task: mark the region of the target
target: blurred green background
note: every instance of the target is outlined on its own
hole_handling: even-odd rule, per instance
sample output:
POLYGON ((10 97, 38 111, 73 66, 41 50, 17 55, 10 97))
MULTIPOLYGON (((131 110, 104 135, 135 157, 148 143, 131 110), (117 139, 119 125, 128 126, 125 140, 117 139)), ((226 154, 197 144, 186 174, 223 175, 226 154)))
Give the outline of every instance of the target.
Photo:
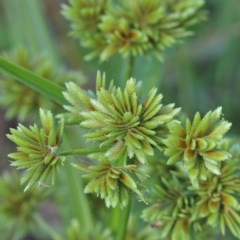
MULTIPOLYGON (((206 6, 209 12, 209 19, 194 28, 195 34, 176 47, 169 50, 165 53, 165 62, 160 62, 152 56, 139 57, 136 61, 134 67, 134 78, 142 81, 146 92, 154 86, 158 86, 164 96, 164 103, 175 102, 177 106, 181 106, 183 111, 191 117, 197 110, 203 113, 222 105, 225 118, 233 123, 231 135, 240 135, 240 15, 240 0, 208 0, 206 6)), ((68 36, 69 25, 60 14, 61 4, 68 1, 60 0, 0 0, 0 53, 20 46, 24 47, 34 55, 44 52, 48 53, 56 63, 61 63, 72 69, 80 70, 87 76, 88 81, 84 87, 93 89, 97 69, 105 71, 108 79, 115 79, 121 85, 124 78, 124 71, 127 60, 117 56, 104 63, 100 63, 97 59, 88 63, 82 60, 87 51, 79 46, 78 42, 68 36)), ((16 125, 16 121, 7 122, 4 118, 4 108, 0 112, 0 171, 9 167, 9 163, 6 156, 11 147, 5 137, 9 127, 16 125)))

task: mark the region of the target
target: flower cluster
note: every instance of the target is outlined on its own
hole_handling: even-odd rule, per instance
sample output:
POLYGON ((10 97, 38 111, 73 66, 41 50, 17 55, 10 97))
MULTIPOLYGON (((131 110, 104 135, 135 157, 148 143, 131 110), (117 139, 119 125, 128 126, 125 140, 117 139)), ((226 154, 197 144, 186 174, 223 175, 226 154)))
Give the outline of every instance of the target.
POLYGON ((217 175, 220 175, 220 170, 221 162, 230 159, 231 155, 230 153, 221 149, 220 145, 224 135, 231 127, 231 123, 221 119, 222 110, 221 106, 214 111, 209 111, 202 119, 199 113, 196 114, 192 123, 188 118, 186 121, 185 129, 180 122, 175 121, 169 124, 170 135, 165 142, 167 148, 164 154, 169 157, 168 164, 173 164, 179 161, 184 161, 184 167, 188 172, 191 181, 196 188, 200 180, 205 180, 209 171, 217 175))
POLYGON ((111 163, 105 160, 105 161, 100 162, 100 164, 96 166, 87 166, 89 167, 75 166, 88 173, 82 176, 90 180, 86 186, 84 190, 85 193, 96 193, 100 198, 105 199, 106 206, 109 207, 111 206, 115 208, 118 203, 123 207, 126 207, 128 203, 129 197, 129 190, 131 190, 136 193, 137 193, 140 198, 142 198, 141 194, 136 183, 140 176, 143 177, 144 175, 138 170, 136 165, 128 165, 121 167, 112 166, 111 163))
POLYGON ((120 53, 124 56, 130 55, 134 56, 144 54, 153 51, 160 58, 162 58, 163 49, 175 44, 176 40, 191 35, 189 27, 205 19, 207 13, 201 9, 204 4, 204 0, 186 0, 182 1, 176 0, 165 1, 159 0, 139 0, 127 1, 129 0, 120 1, 116 4, 109 0, 71 0, 69 5, 63 5, 63 14, 72 24, 72 35, 80 40, 82 45, 93 50, 87 57, 88 58, 99 55, 101 60, 105 60, 116 53, 120 53))
POLYGON ((220 226, 222 234, 225 235, 226 229, 225 231, 226 226, 232 233, 236 237, 240 238, 240 210, 239 206, 240 192, 240 169, 239 165, 240 153, 240 148, 239 144, 234 144, 230 143, 227 148, 234 156, 231 161, 223 162, 221 166, 221 176, 209 176, 208 181, 202 183, 198 192, 197 191, 198 197, 197 206, 192 217, 205 219, 210 226, 214 227, 218 225, 220 226))
POLYGON ((194 188, 184 173, 179 170, 175 172, 167 173, 158 182, 158 186, 153 190, 152 197, 148 200, 151 205, 144 210, 142 215, 143 219, 151 224, 158 229, 161 239, 169 239, 173 240, 178 239, 207 239, 202 235, 204 233, 210 236, 214 235, 213 229, 219 225, 223 236, 228 228, 233 235, 239 238, 240 234, 240 211, 239 207, 240 191, 240 169, 239 165, 240 153, 240 145, 229 139, 222 141, 220 148, 232 154, 232 158, 228 161, 220 162, 221 175, 215 175, 209 171, 206 180, 199 183, 199 189, 194 188), (193 236, 193 232, 197 237, 193 236))
POLYGON ((21 184, 26 184, 25 191, 37 184, 39 185, 43 184, 44 185, 49 176, 52 175, 52 185, 54 181, 54 174, 57 168, 62 164, 65 159, 63 156, 59 156, 57 153, 62 140, 63 128, 63 120, 60 120, 56 130, 53 117, 51 112, 40 109, 40 118, 42 127, 39 127, 35 124, 27 128, 21 124, 15 129, 11 129, 11 133, 6 136, 13 142, 19 146, 17 148, 18 152, 9 154, 9 158, 13 159, 11 165, 19 169, 26 169, 25 174, 21 180, 21 184))
MULTIPOLYGON (((0 74, 0 105, 6 109, 6 117, 10 119, 16 117, 21 121, 26 119, 30 115, 37 112, 40 107, 45 108, 51 109, 53 111, 59 111, 60 108, 54 103, 50 100, 42 96, 34 90, 18 81, 16 78, 2 71, 0 74)), ((80 72, 70 71, 65 71, 63 68, 60 70, 52 63, 46 55, 39 55, 32 57, 30 55, 26 50, 22 49, 18 49, 14 51, 9 53, 5 53, 4 57, 12 62, 32 71, 41 76, 61 85, 63 85, 65 80, 76 82, 80 84, 84 81, 84 77, 80 72)))
POLYGON ((142 163, 147 163, 147 156, 152 156, 154 153, 154 149, 162 149, 163 144, 163 140, 168 132, 167 125, 177 115, 180 110, 179 108, 174 108, 174 104, 162 105, 162 95, 157 93, 157 89, 153 88, 149 93, 147 98, 143 100, 140 95, 141 85, 132 78, 127 81, 124 90, 115 87, 112 82, 107 89, 105 85, 105 76, 97 75, 97 89, 96 98, 92 98, 85 96, 86 101, 82 101, 82 91, 78 91, 78 93, 72 94, 71 84, 67 84, 67 91, 65 94, 67 100, 75 106, 71 107, 67 106, 66 108, 74 113, 76 109, 80 109, 82 104, 86 104, 89 108, 83 108, 80 114, 84 120, 81 122, 81 126, 91 131, 84 136, 91 141, 100 142, 100 147, 108 147, 105 156, 112 161, 119 161, 126 164, 127 158, 131 158, 135 157, 142 163), (75 107, 78 103, 79 108, 75 107), (78 98, 80 100, 77 104, 78 98))
POLYGON ((167 124, 171 122, 181 109, 174 108, 174 104, 162 105, 162 94, 157 94, 157 88, 152 88, 145 100, 141 96, 141 83, 132 78, 127 81, 123 90, 112 83, 107 87, 105 75, 98 72, 96 86, 96 96, 91 92, 86 92, 73 83, 66 83, 67 91, 63 93, 70 105, 63 106, 70 112, 64 115, 66 123, 79 123, 81 127, 85 128, 88 132, 83 136, 98 145, 100 149, 104 150, 101 154, 97 154, 98 165, 89 166, 87 169, 83 167, 79 169, 90 172, 87 176, 91 179, 84 191, 94 193, 105 199, 106 205, 115 207, 119 202, 121 206, 126 206, 128 197, 128 189, 129 189, 141 196, 136 183, 136 176, 141 172, 137 169, 141 166, 131 165, 127 165, 138 159, 140 165, 147 163, 147 158, 154 155, 154 151, 158 150, 162 151, 163 141, 166 137, 168 133, 168 129, 167 124))
POLYGON ((182 240, 190 240, 190 233, 193 227, 193 222, 191 217, 193 212, 194 199, 192 194, 186 194, 185 184, 176 177, 172 177, 172 179, 168 179, 162 178, 154 192, 154 196, 150 201, 151 205, 144 210, 142 216, 144 220, 150 222, 153 227, 160 228, 160 232, 159 239, 169 239, 173 240, 177 239, 182 240))

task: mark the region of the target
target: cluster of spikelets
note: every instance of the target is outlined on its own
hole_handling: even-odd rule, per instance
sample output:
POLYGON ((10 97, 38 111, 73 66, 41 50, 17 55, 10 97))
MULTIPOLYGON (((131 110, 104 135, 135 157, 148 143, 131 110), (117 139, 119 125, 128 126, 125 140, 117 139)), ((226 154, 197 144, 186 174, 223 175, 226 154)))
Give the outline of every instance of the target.
POLYGON ((191 217, 193 209, 194 200, 191 194, 186 194, 186 187, 181 180, 174 176, 174 177, 167 179, 162 177, 161 181, 157 183, 159 185, 154 190, 152 199, 149 199, 149 202, 153 204, 144 210, 142 215, 143 219, 151 223, 155 227, 161 229, 159 237, 161 239, 171 239, 190 240, 191 222, 191 217))
POLYGON ((91 58, 98 55, 102 61, 116 53, 120 53, 124 56, 132 55, 133 56, 144 54, 152 51, 160 58, 162 58, 163 50, 168 47, 175 44, 178 39, 181 39, 192 34, 188 28, 206 18, 206 12, 201 9, 204 4, 204 0, 185 0, 181 1, 177 0, 164 1, 160 0, 126 0, 115 3, 110 0, 71 0, 69 5, 63 5, 63 15, 71 22, 72 28, 71 34, 76 38, 80 40, 82 46, 93 49, 93 50, 86 58, 91 58))
POLYGON ((17 148, 18 152, 9 154, 9 156, 12 160, 11 165, 14 166, 18 169, 25 169, 25 173, 21 180, 22 184, 26 185, 25 190, 26 190, 37 184, 40 185, 45 184, 49 177, 51 177, 51 185, 54 181, 54 175, 57 168, 64 162, 65 158, 62 156, 58 155, 58 150, 62 140, 63 128, 63 119, 60 119, 56 127, 53 116, 51 112, 40 109, 40 114, 41 128, 35 124, 27 128, 21 124, 15 129, 10 129, 11 133, 6 136, 13 142, 19 146, 17 148))
POLYGON ((184 173, 183 168, 180 164, 178 168, 165 173, 164 176, 160 172, 160 180, 153 182, 157 185, 152 192, 152 197, 146 200, 151 204, 143 212, 142 216, 145 221, 149 222, 153 226, 159 229, 159 238, 162 239, 180 240, 195 239, 207 239, 202 236, 203 233, 213 237, 215 235, 214 228, 220 227, 222 235, 225 235, 226 227, 235 237, 240 238, 240 210, 239 206, 240 192, 240 170, 239 166, 240 154, 240 145, 235 143, 235 141, 226 139, 218 147, 231 154, 231 158, 227 161, 221 161, 219 167, 221 174, 217 175, 208 170, 205 179, 200 181, 197 190, 191 183, 184 173))
POLYGON ((167 124, 173 120, 180 110, 179 108, 174 108, 174 104, 162 105, 162 95, 157 93, 157 89, 152 89, 149 93, 145 100, 140 96, 141 84, 132 78, 127 81, 123 90, 115 86, 112 81, 107 88, 105 76, 98 73, 96 87, 96 95, 81 90, 76 84, 68 83, 66 85, 67 90, 64 95, 70 105, 64 107, 71 112, 65 115, 66 122, 75 122, 79 121, 80 126, 86 129, 87 133, 83 136, 105 150, 103 156, 98 158, 99 165, 82 168, 88 172, 87 176, 90 180, 89 184, 85 187, 85 192, 93 192, 105 199, 106 205, 115 207, 118 203, 122 206, 127 206, 128 190, 131 190, 136 193, 141 197, 137 184, 137 180, 132 179, 132 175, 143 177, 137 169, 137 165, 127 165, 134 163, 140 165, 147 163, 147 158, 154 155, 154 150, 162 150, 164 138, 167 136, 168 132, 167 124), (102 158, 105 160, 102 164, 102 158))
POLYGON ((162 105, 162 94, 157 94, 157 89, 153 88, 149 93, 146 99, 142 99, 140 93, 141 87, 141 83, 132 78, 127 81, 124 89, 114 86, 112 81, 107 89, 104 76, 98 73, 97 78, 96 97, 90 97, 73 83, 66 84, 67 90, 64 94, 65 97, 72 105, 64 107, 72 113, 72 119, 76 119, 81 117, 81 121, 80 125, 90 131, 84 136, 89 140, 100 143, 100 147, 107 147, 105 155, 111 162, 119 162, 126 164, 128 159, 136 158, 139 162, 143 164, 147 162, 147 157, 154 155, 154 149, 162 150, 164 137, 166 137, 168 132, 167 125, 179 112, 180 108, 174 108, 174 104, 162 105))
MULTIPOLYGON (((114 207, 118 204, 124 207, 128 204, 129 191, 133 191, 143 200, 138 186, 140 181, 146 177, 146 174, 139 170, 140 165, 147 163, 147 158, 154 155, 155 150, 162 150, 163 144, 163 140, 167 137, 168 131, 167 124, 170 123, 180 110, 179 108, 174 108, 174 104, 162 105, 162 95, 157 93, 157 89, 153 88, 144 100, 140 95, 141 84, 132 79, 128 80, 123 90, 113 85, 112 81, 107 89, 105 76, 98 73, 97 77, 96 94, 82 90, 75 84, 71 82, 66 84, 67 89, 64 93, 65 98, 72 105, 64 106, 70 112, 63 116, 67 123, 80 123, 81 127, 86 129, 87 133, 84 136, 98 145, 100 152, 95 154, 95 160, 97 157, 97 163, 92 166, 84 167, 79 167, 88 173, 86 176, 89 180, 84 192, 91 193, 95 193, 105 200, 106 205, 114 207)), ((17 129, 11 129, 11 134, 7 135, 9 139, 18 145, 18 152, 10 154, 9 157, 13 159, 12 165, 20 169, 25 169, 25 174, 21 182, 26 185, 26 190, 36 184, 44 184, 51 175, 53 183, 55 170, 63 163, 64 157, 58 152, 61 141, 63 126, 63 119, 61 117, 56 130, 53 117, 50 111, 40 110, 41 128, 35 124, 27 128, 20 124, 17 129)))
POLYGON ((105 199, 105 203, 107 207, 116 207, 118 203, 122 207, 126 207, 128 203, 129 199, 129 190, 131 190, 137 194, 142 199, 142 195, 139 190, 136 182, 138 182, 143 179, 144 174, 138 170, 136 165, 127 165, 122 167, 116 166, 112 166, 110 162, 102 160, 98 166, 92 166, 84 167, 77 165, 77 167, 88 173, 82 176, 90 180, 86 186, 84 192, 87 193, 96 193, 100 198, 105 199))
MULTIPOLYGON (((25 120, 27 117, 32 116, 37 112, 40 107, 50 109, 54 112, 59 112, 60 107, 47 98, 44 97, 29 87, 24 85, 20 82, 14 77, 2 71, 0 73, 0 106, 6 109, 6 117, 9 119, 16 117, 19 120, 25 120)), ((84 77, 80 72, 70 71, 65 71, 62 67, 56 66, 50 61, 48 56, 43 54, 31 56, 26 50, 21 48, 2 55, 10 61, 35 73, 54 82, 63 86, 65 81, 72 81, 76 82, 80 84, 84 81, 84 77)))
POLYGON ((185 127, 179 122, 175 121, 169 124, 169 129, 170 133, 165 143, 167 148, 164 154, 169 157, 168 164, 173 164, 179 161, 184 161, 184 169, 188 172, 191 182, 197 187, 200 180, 206 180, 208 172, 211 172, 217 175, 221 175, 220 167, 222 161, 230 160, 231 156, 230 153, 221 149, 221 141, 223 140, 224 134, 231 128, 231 123, 222 119, 222 108, 220 107, 213 111, 209 111, 202 119, 199 113, 196 113, 192 123, 189 119, 186 120, 185 127))
MULTIPOLYGON (((220 175, 223 161, 229 160, 231 156, 230 152, 222 148, 224 134, 229 130, 231 124, 223 119, 221 113, 221 108, 208 112, 202 119, 199 113, 196 114, 192 123, 187 118, 185 128, 175 118, 181 109, 174 108, 174 104, 162 105, 162 94, 157 94, 157 89, 153 88, 144 100, 141 95, 141 83, 138 83, 132 78, 127 81, 124 89, 117 87, 111 82, 107 88, 105 76, 98 73, 96 85, 96 94, 84 91, 74 83, 70 82, 66 84, 64 95, 69 104, 64 107, 69 112, 64 115, 66 124, 76 123, 86 130, 84 137, 98 146, 101 152, 94 155, 97 161, 94 165, 77 167, 88 173, 84 176, 90 181, 85 188, 85 193, 95 193, 101 198, 105 200, 106 206, 114 207, 119 203, 123 208, 127 205, 130 189, 143 199, 139 186, 140 181, 147 175, 138 169, 147 163, 149 157, 153 157, 156 152, 160 152, 164 150, 164 154, 168 157, 167 165, 176 163, 186 170, 194 187, 199 187, 202 181, 207 181, 209 173, 220 175)), ((55 130, 53 117, 50 111, 40 110, 41 128, 36 125, 27 128, 20 124, 17 130, 12 129, 9 138, 18 145, 18 152, 8 155, 13 159, 12 164, 18 168, 27 170, 21 182, 27 185, 26 190, 37 183, 44 183, 50 174, 54 179, 54 172, 64 160, 64 157, 58 154, 58 149, 60 145, 64 121, 60 118, 58 130, 55 130)))
POLYGON ((37 225, 36 215, 40 203, 46 198, 47 194, 46 190, 42 190, 38 191, 32 189, 25 193, 23 192, 23 188, 20 184, 20 176, 14 172, 10 173, 5 172, 1 174, 0 183, 0 213, 1 211, 0 220, 1 224, 0 228, 1 232, 1 239, 8 239, 5 232, 13 237, 10 239, 22 239, 24 235, 34 229, 37 225), (14 232, 11 231, 14 229, 14 232))
MULTIPOLYGON (((94 193, 105 201, 107 207, 115 207, 119 204, 123 208, 128 204, 130 190, 136 193, 141 200, 145 199, 142 192, 142 186, 147 173, 140 169, 148 162, 149 157, 154 157, 154 153, 162 151, 168 159, 164 161, 159 160, 161 167, 170 171, 161 171, 161 178, 158 178, 158 186, 152 197, 146 200, 151 204, 143 213, 143 218, 154 226, 161 229, 159 237, 173 239, 191 239, 192 234, 198 232, 211 233, 211 228, 219 225, 224 235, 226 226, 236 237, 240 237, 240 215, 239 210, 240 186, 239 163, 240 153, 239 146, 223 137, 232 125, 222 118, 222 109, 218 108, 202 117, 197 113, 192 122, 187 118, 185 125, 175 119, 180 110, 172 104, 162 105, 162 95, 156 93, 156 89, 152 89, 146 99, 141 97, 141 85, 133 79, 128 80, 123 90, 115 86, 112 81, 106 88, 106 80, 104 75, 97 74, 96 94, 82 90, 73 83, 66 83, 65 99, 71 104, 64 107, 70 112, 63 116, 67 123, 77 123, 81 127, 86 129, 85 137, 99 147, 99 152, 91 155, 92 159, 87 166, 80 164, 74 166, 85 172, 84 177, 89 180, 85 188, 85 193, 94 193), (175 164, 172 168, 169 164, 175 164)), ((36 184, 44 183, 50 175, 54 180, 54 171, 64 162, 64 157, 58 152, 61 142, 63 127, 63 118, 60 118, 57 129, 50 111, 40 110, 41 128, 35 124, 27 128, 20 124, 17 129, 12 129, 8 137, 18 145, 18 152, 8 155, 13 159, 12 165, 20 169, 25 169, 25 174, 22 179, 22 183, 27 185, 25 189, 29 189, 36 184)))

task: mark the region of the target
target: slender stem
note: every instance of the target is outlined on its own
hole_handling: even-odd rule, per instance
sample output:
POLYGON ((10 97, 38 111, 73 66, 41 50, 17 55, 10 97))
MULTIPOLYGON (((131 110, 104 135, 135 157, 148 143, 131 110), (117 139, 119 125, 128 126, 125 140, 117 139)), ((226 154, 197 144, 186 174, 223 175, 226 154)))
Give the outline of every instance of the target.
POLYGON ((130 78, 131 78, 133 74, 134 64, 134 57, 131 55, 129 55, 129 56, 126 68, 126 76, 125 81, 126 81, 130 78))
MULTIPOLYGON (((90 204, 88 198, 84 193, 82 180, 78 170, 72 167, 69 162, 66 162, 65 166, 68 188, 68 194, 70 197, 71 195, 70 200, 75 217, 77 218, 80 224, 84 230, 84 232, 91 232, 94 227, 92 216, 90 208, 90 204)), ((70 140, 65 132, 64 139, 66 140, 70 140)), ((65 147, 68 148, 69 142, 65 140, 65 147)), ((71 155, 70 158, 72 158, 71 155)))
POLYGON ((38 225, 40 229, 50 237, 54 239, 59 238, 59 234, 53 229, 49 223, 45 222, 45 221, 40 215, 36 214, 35 214, 34 218, 38 225))
POLYGON ((105 152, 106 150, 106 148, 85 148, 81 149, 77 149, 68 151, 66 151, 59 153, 59 155, 64 156, 72 155, 76 155, 87 154, 92 153, 105 152))
MULTIPOLYGON (((129 199, 126 208, 122 209, 118 206, 113 210, 112 217, 113 220, 112 225, 113 232, 116 233, 116 240, 125 240, 126 238, 128 221, 129 219, 131 207, 131 194, 129 190, 129 199)), ((131 55, 130 54, 126 68, 126 76, 125 81, 127 81, 131 76, 132 78, 134 67, 134 57, 131 55)), ((123 165, 125 164, 124 162, 123 165)))
POLYGON ((120 209, 122 208, 118 207, 117 211, 120 212, 118 220, 118 229, 117 233, 116 240, 124 240, 126 239, 127 227, 130 214, 131 206, 131 194, 129 193, 130 194, 128 204, 125 209, 120 209))
POLYGON ((87 197, 84 193, 84 188, 79 171, 74 168, 68 163, 66 163, 65 170, 66 170, 68 185, 69 196, 71 196, 72 212, 77 219, 84 230, 84 232, 88 233, 91 232, 94 227, 92 216, 89 204, 89 201, 87 197))

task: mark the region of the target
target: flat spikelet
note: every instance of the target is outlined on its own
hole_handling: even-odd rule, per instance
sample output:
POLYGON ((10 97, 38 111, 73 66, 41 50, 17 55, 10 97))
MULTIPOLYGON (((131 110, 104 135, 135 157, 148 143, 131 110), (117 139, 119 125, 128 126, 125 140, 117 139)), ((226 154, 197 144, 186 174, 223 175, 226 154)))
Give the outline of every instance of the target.
POLYGON ((186 120, 185 129, 181 123, 176 121, 169 124, 170 135, 165 142, 167 148, 164 154, 169 157, 168 164, 173 164, 179 161, 183 160, 184 164, 184 167, 188 173, 191 181, 196 188, 200 179, 205 180, 208 172, 212 172, 213 174, 220 175, 220 170, 221 162, 230 159, 231 155, 229 152, 222 150, 219 146, 226 132, 230 129, 231 125, 228 121, 221 119, 222 108, 218 107, 215 111, 209 111, 202 119, 199 113, 196 113, 193 122, 188 119, 186 120))
POLYGON ((155 189, 153 193, 153 197, 149 200, 150 206, 145 209, 142 214, 142 218, 154 226, 159 227, 159 239, 182 240, 190 240, 191 232, 192 227, 193 229, 193 223, 191 218, 192 212, 194 205, 194 200, 193 195, 187 194, 183 187, 183 182, 175 177, 171 179, 162 178, 158 185, 155 189))
POLYGON ((236 160, 234 160, 223 162, 221 168, 221 176, 210 176, 208 181, 202 183, 197 193, 199 197, 196 206, 195 211, 193 215, 194 218, 205 219, 208 225, 212 227, 220 226, 221 232, 224 236, 226 232, 227 227, 233 235, 239 239, 240 237, 240 212, 239 205, 240 189, 239 158, 236 160))
POLYGON ((86 186, 84 190, 85 193, 94 193, 102 199, 104 199, 107 207, 116 207, 118 203, 122 207, 126 207, 128 203, 129 195, 130 190, 134 192, 142 199, 142 196, 138 188, 137 183, 138 177, 141 173, 137 168, 137 166, 133 165, 128 165, 124 167, 116 167, 112 166, 110 162, 106 161, 102 161, 99 165, 89 166, 90 167, 85 167, 78 165, 73 165, 83 171, 88 173, 82 176, 90 180, 86 186))
POLYGON ((33 186, 37 184, 44 184, 50 175, 52 179, 51 183, 54 184, 54 175, 57 168, 62 164, 65 159, 64 157, 58 155, 57 152, 62 140, 63 126, 63 120, 60 120, 56 130, 52 112, 40 109, 40 115, 41 127, 39 127, 35 124, 28 128, 19 123, 17 129, 10 129, 11 133, 6 136, 19 147, 17 147, 18 152, 9 154, 9 156, 12 160, 11 165, 19 169, 25 169, 25 173, 21 180, 22 184, 26 185, 25 191, 33 186))

